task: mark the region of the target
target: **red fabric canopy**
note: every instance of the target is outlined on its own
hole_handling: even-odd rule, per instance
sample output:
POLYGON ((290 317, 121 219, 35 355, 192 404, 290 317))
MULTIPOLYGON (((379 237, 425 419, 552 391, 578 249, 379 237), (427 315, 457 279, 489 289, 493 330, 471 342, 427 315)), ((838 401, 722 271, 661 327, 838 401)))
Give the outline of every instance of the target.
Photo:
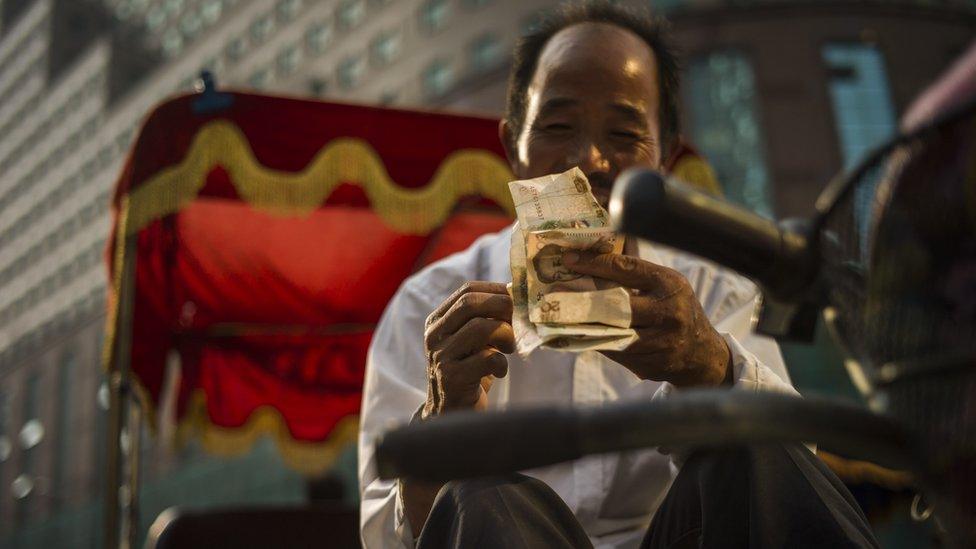
POLYGON ((135 261, 130 369, 150 411, 160 402, 168 352, 178 352, 182 369, 176 413, 182 436, 201 436, 207 449, 221 453, 244 452, 261 432, 275 435, 286 461, 302 471, 317 472, 329 466, 337 446, 355 437, 367 346, 384 307, 402 281, 423 265, 469 245, 476 237, 509 224, 506 182, 510 179, 497 138, 497 121, 479 118, 335 104, 234 93, 219 96, 222 108, 201 112, 200 96, 185 96, 160 105, 148 118, 119 180, 114 201, 117 215, 109 265, 114 292, 108 329, 111 342, 119 331, 118 299, 123 261, 135 261), (136 251, 125 256, 125 234, 137 239, 136 251))

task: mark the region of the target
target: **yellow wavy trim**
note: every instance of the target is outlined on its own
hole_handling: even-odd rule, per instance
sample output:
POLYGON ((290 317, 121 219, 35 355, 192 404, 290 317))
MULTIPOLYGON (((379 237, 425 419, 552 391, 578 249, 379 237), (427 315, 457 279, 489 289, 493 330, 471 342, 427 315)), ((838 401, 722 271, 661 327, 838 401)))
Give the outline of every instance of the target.
POLYGON ((514 210, 506 183, 514 178, 507 164, 495 154, 484 150, 467 149, 454 152, 445 158, 428 184, 421 188, 403 188, 390 178, 380 157, 366 141, 355 138, 337 138, 325 145, 303 171, 287 172, 264 167, 258 162, 241 130, 228 121, 219 120, 207 124, 198 131, 185 157, 179 164, 163 169, 130 194, 127 231, 133 234, 160 217, 174 213, 193 201, 205 183, 206 174, 219 165, 228 171, 230 180, 243 200, 255 207, 272 213, 286 215, 306 215, 319 207, 340 183, 358 184, 365 192, 373 209, 388 226, 402 234, 427 235, 446 220, 458 199, 469 194, 489 198, 513 215, 514 210))
POLYGON ((670 174, 704 192, 720 198, 723 194, 722 189, 712 168, 704 159, 694 156, 688 156, 678 161, 672 170, 670 174))
POLYGON ((253 411, 244 425, 238 428, 221 427, 213 424, 207 411, 205 392, 197 389, 192 396, 186 415, 177 428, 177 444, 183 445, 191 437, 198 437, 206 451, 214 455, 229 457, 247 453, 260 436, 267 434, 273 437, 279 452, 287 466, 305 475, 317 475, 329 470, 344 447, 356 440, 358 433, 358 416, 349 416, 339 421, 325 441, 319 442, 298 441, 294 439, 279 411, 271 406, 262 406, 253 411))

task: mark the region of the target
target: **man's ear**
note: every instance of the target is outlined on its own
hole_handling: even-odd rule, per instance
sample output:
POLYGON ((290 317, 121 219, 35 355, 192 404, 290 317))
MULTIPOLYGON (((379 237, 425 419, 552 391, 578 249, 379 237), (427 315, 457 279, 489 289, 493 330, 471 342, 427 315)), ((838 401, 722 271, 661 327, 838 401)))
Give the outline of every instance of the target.
POLYGON ((506 119, 502 118, 499 123, 498 129, 499 139, 505 151, 506 158, 513 173, 519 177, 519 162, 517 149, 515 143, 516 139, 512 132, 513 129, 506 119))

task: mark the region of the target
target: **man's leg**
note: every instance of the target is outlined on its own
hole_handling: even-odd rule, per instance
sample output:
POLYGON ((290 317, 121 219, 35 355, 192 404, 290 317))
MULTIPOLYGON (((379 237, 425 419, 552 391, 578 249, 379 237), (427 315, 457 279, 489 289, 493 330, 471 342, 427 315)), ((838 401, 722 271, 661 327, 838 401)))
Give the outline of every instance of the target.
POLYGON ((438 494, 418 542, 418 547, 422 549, 461 548, 583 548, 592 547, 584 531, 566 504, 544 482, 519 474, 513 474, 508 476, 449 482, 438 494))
POLYGON ((683 466, 663 503, 656 513, 643 543, 644 548, 724 547, 778 548, 783 547, 879 547, 864 515, 842 482, 815 456, 803 446, 776 444, 700 451, 692 455, 683 466))

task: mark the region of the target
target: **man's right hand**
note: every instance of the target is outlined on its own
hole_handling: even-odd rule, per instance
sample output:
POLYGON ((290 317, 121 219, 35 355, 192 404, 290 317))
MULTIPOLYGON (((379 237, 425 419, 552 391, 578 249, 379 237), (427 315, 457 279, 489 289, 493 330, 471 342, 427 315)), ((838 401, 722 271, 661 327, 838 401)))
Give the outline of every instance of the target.
MULTIPOLYGON (((447 299, 427 318, 424 336, 427 363, 428 395, 421 414, 423 419, 456 409, 487 409, 487 392, 490 388, 493 377, 505 377, 508 367, 507 360, 503 353, 510 353, 515 351, 514 333, 511 324, 513 304, 504 284, 477 281, 467 283, 447 299)), ((405 512, 415 538, 419 536, 426 521, 433 502, 442 484, 401 479, 401 493, 405 507, 405 512)))
POLYGON ((504 284, 475 281, 467 283, 448 298, 427 318, 425 330, 425 348, 427 360, 428 396, 421 416, 425 418, 455 409, 485 409, 487 405, 487 393, 494 377, 503 377, 507 374, 508 364, 504 353, 515 352, 515 339, 511 324, 513 304, 504 284))

